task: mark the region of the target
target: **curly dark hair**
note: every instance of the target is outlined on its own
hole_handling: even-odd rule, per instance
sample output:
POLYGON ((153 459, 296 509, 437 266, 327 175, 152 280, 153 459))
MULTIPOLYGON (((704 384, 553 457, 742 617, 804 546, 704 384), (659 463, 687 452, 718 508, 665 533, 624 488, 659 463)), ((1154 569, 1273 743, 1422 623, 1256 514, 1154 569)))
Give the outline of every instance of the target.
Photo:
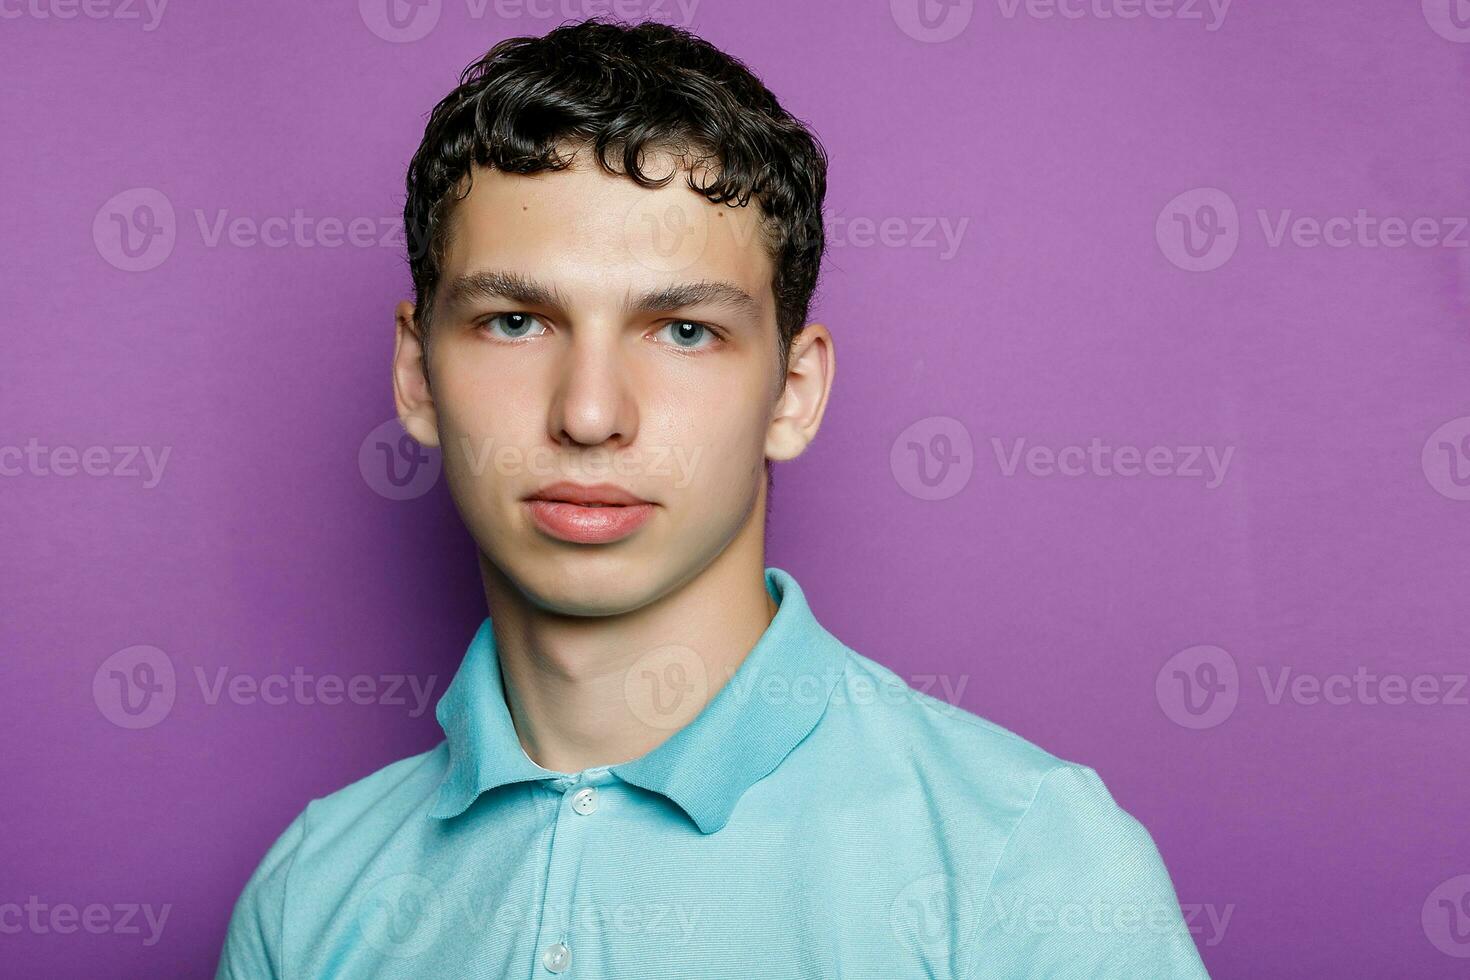
POLYGON ((423 138, 409 165, 404 220, 420 335, 426 345, 444 252, 447 220, 455 203, 465 196, 474 164, 516 174, 565 169, 579 149, 590 146, 604 171, 629 177, 644 186, 660 187, 680 171, 653 180, 639 168, 646 151, 666 151, 683 160, 688 186, 712 202, 744 207, 753 197, 762 211, 763 239, 774 268, 772 287, 777 309, 781 378, 785 377, 792 339, 805 322, 818 277, 824 245, 822 210, 826 187, 827 155, 817 138, 790 113, 743 63, 686 30, 653 22, 630 24, 596 18, 560 26, 541 37, 513 37, 498 43, 461 73, 459 85, 432 109, 423 138), (708 178, 698 183, 696 169, 708 178))

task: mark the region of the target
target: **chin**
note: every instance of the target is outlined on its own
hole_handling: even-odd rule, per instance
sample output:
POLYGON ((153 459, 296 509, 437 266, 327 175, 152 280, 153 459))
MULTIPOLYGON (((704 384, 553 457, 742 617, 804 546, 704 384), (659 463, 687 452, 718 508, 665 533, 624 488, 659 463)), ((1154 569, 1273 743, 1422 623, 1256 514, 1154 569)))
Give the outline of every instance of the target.
POLYGON ((540 606, 566 615, 593 616, 613 615, 638 608, 663 592, 661 570, 662 562, 651 560, 642 551, 584 548, 511 564, 520 566, 509 570, 523 592, 540 606))

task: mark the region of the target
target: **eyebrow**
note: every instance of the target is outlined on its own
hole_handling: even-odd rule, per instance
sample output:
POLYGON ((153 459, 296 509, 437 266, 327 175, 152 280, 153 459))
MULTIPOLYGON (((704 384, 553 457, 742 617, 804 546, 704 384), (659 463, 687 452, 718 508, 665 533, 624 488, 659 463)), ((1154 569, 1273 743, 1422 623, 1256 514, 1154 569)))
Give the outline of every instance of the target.
POLYGON ((739 287, 727 282, 702 280, 673 285, 644 293, 631 305, 630 312, 664 312, 702 304, 724 306, 741 315, 758 318, 762 311, 761 304, 739 287))
MULTIPOLYGON (((451 306, 476 300, 499 299, 529 306, 564 308, 568 305, 559 290, 514 272, 500 271, 481 271, 458 276, 447 285, 446 300, 451 306)), ((739 314, 758 319, 762 311, 761 304, 742 289, 732 283, 708 280, 700 280, 666 286, 645 292, 624 305, 627 313, 667 312, 701 304, 723 305, 739 314)))
POLYGON ((451 306, 479 299, 502 299, 530 306, 563 306, 562 298, 557 291, 514 272, 492 271, 479 271, 458 276, 447 285, 446 300, 451 306))

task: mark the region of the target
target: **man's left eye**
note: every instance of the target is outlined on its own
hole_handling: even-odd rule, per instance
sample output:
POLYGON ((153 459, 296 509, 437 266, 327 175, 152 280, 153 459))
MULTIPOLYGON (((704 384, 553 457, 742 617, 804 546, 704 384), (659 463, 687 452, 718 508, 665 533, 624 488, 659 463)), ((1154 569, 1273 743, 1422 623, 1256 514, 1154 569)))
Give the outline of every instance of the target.
POLYGON ((711 340, 715 339, 715 335, 711 329, 702 324, 692 321, 672 321, 663 327, 660 333, 669 332, 672 340, 676 346, 691 349, 699 349, 700 341, 707 338, 711 340))

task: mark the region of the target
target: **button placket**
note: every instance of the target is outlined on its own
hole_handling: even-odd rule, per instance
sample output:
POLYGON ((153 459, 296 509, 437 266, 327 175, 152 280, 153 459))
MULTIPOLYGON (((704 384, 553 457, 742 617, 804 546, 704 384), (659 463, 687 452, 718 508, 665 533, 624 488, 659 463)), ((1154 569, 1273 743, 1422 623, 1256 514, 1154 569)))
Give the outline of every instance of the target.
POLYGON ((538 951, 537 971, 542 975, 559 974, 576 975, 573 965, 576 959, 577 939, 571 932, 573 907, 577 891, 577 876, 583 860, 587 835, 595 821, 591 819, 600 805, 602 793, 592 784, 610 781, 612 777, 604 769, 585 772, 575 777, 565 776, 549 781, 548 788, 561 794, 556 810, 536 947, 538 951))

